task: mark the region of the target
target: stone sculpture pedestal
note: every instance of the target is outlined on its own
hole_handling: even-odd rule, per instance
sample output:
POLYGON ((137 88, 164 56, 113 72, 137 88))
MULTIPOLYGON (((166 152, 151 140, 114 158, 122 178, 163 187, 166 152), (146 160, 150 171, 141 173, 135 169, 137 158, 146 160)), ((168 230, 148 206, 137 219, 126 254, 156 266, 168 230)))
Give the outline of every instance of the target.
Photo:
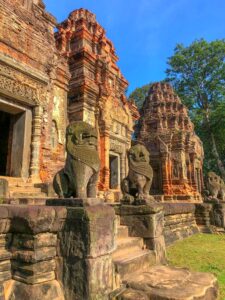
POLYGON ((115 214, 113 208, 104 204, 98 199, 54 199, 48 201, 48 205, 0 205, 0 300, 26 299, 35 300, 70 300, 97 299, 108 300, 108 295, 113 289, 113 266, 111 253, 114 249, 115 223, 115 214))
POLYGON ((158 263, 166 263, 166 254, 165 243, 163 234, 164 222, 164 218, 163 209, 162 205, 156 203, 152 203, 147 205, 138 205, 140 206, 132 205, 122 205, 117 208, 117 212, 120 216, 120 224, 123 225, 128 226, 129 230, 129 236, 134 237, 143 237, 146 247, 151 250, 154 250, 156 254, 156 259, 158 263))
POLYGON ((58 268, 59 272, 58 277, 63 286, 64 293, 66 299, 108 299, 108 295, 113 289, 113 265, 111 253, 114 251, 115 246, 114 242, 115 234, 115 214, 114 209, 107 205, 103 204, 101 199, 91 198, 85 199, 55 199, 47 201, 47 205, 58 206, 66 206, 67 214, 64 225, 61 231, 58 235, 59 242, 58 247, 58 268))

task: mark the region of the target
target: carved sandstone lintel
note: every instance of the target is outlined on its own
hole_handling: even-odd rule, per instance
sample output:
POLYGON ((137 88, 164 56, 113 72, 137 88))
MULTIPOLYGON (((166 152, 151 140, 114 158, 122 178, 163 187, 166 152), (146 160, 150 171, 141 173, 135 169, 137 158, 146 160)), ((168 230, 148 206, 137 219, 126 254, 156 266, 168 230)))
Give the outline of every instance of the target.
POLYGON ((31 106, 36 105, 43 101, 46 97, 45 84, 40 83, 36 80, 31 77, 29 77, 23 73, 11 67, 6 65, 0 64, 0 89, 1 93, 14 99, 20 102, 31 106))

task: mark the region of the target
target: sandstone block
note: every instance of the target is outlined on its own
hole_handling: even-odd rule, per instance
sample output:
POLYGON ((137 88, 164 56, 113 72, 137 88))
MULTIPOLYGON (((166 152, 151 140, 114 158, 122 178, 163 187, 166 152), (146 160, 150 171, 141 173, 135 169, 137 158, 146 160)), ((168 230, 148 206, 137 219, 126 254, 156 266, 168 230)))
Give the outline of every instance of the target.
POLYGON ((112 252, 114 248, 115 217, 114 211, 111 207, 103 205, 98 205, 82 208, 68 208, 68 214, 63 231, 59 233, 60 245, 60 256, 67 257, 77 257, 81 258, 96 257, 112 252))
POLYGON ((45 206, 11 206, 9 211, 12 219, 12 224, 11 226, 12 232, 30 234, 35 234, 47 232, 56 232, 62 227, 62 223, 66 215, 66 209, 61 207, 54 208, 45 206))
POLYGON ((5 261, 0 261, 0 272, 11 271, 11 264, 10 260, 3 260, 5 261))
POLYGON ((34 251, 22 249, 21 250, 13 249, 12 250, 12 259, 14 260, 21 261, 27 263, 35 263, 40 261, 49 260, 55 257, 56 255, 56 247, 45 247, 41 248, 38 248, 38 249, 34 251))
POLYGON ((3 247, 4 248, 0 248, 0 261, 10 260, 9 259, 11 258, 11 254, 8 250, 3 247))
POLYGON ((64 295, 62 289, 60 285, 56 280, 53 280, 48 282, 42 283, 40 284, 30 285, 20 282, 15 281, 10 290, 8 300, 22 299, 39 300, 65 300, 64 295))
POLYGON ((11 270, 7 270, 7 271, 0 272, 0 283, 6 282, 7 281, 11 279, 12 275, 11 274, 11 270))
POLYGON ((3 284, 0 284, 0 300, 5 300, 5 296, 3 284))
POLYGON ((36 235, 26 234, 14 234, 13 238, 12 247, 14 248, 21 249, 19 248, 28 249, 35 250, 35 249, 43 247, 52 247, 56 246, 57 241, 57 237, 56 234, 50 233, 41 233, 36 235))
POLYGON ((0 201, 3 197, 4 198, 8 196, 8 181, 4 179, 0 179, 0 201))
POLYGON ((162 212, 158 212, 160 213, 150 214, 146 214, 140 215, 142 214, 134 215, 122 215, 121 218, 121 225, 125 225, 129 227, 129 232, 130 236, 136 236, 146 238, 152 238, 161 236, 163 231, 164 223, 164 216, 162 212))
POLYGON ((0 208, 0 219, 6 219, 10 218, 9 211, 9 206, 5 205, 1 205, 0 208))
POLYGON ((39 274, 54 271, 56 267, 56 264, 54 259, 51 259, 53 260, 49 260, 35 263, 26 263, 18 261, 12 261, 12 269, 13 271, 17 271, 28 275, 31 276, 37 274, 39 274))
POLYGON ((21 272, 15 271, 12 276, 13 279, 17 281, 18 281, 31 285, 37 284, 50 281, 55 279, 55 273, 53 272, 47 272, 38 274, 30 275, 30 276, 26 274, 21 272))
POLYGON ((145 243, 148 249, 154 250, 156 255, 156 263, 158 263, 165 264, 167 260, 166 259, 166 249, 165 240, 163 235, 159 236, 161 237, 153 238, 149 238, 144 240, 145 243))
POLYGON ((108 300, 108 296, 109 294, 113 289, 113 266, 112 259, 110 255, 104 255, 106 256, 102 256, 95 259, 88 259, 86 260, 89 282, 89 289, 90 293, 89 295, 90 299, 94 299, 95 298, 97 299, 108 300))
POLYGON ((202 300, 202 299, 209 300, 216 300, 218 297, 218 288, 217 281, 214 275, 207 273, 203 273, 191 272, 186 269, 170 267, 166 266, 155 266, 150 269, 146 272, 131 275, 127 280, 127 287, 137 291, 141 291, 145 293, 150 299, 175 300, 187 300, 191 299, 202 300))
POLYGON ((149 300, 148 294, 147 296, 146 293, 132 289, 129 288, 127 289, 120 295, 115 299, 120 300, 149 300))
POLYGON ((6 234, 0 234, 0 248, 3 247, 4 247, 4 248, 9 246, 9 244, 11 241, 12 235, 8 233, 6 234))
POLYGON ((10 219, 0 219, 0 233, 7 233, 9 231, 11 222, 10 219))
POLYGON ((62 280, 64 288, 65 294, 66 299, 77 299, 81 300, 86 299, 95 299, 108 300, 108 295, 113 289, 113 269, 112 260, 110 255, 106 255, 97 258, 89 259, 68 258, 63 260, 63 269, 62 280))

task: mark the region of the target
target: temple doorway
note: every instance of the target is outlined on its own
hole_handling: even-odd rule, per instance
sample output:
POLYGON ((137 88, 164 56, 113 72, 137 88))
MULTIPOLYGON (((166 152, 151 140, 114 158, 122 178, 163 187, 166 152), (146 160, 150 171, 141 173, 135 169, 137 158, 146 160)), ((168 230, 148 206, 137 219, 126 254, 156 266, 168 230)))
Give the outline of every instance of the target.
POLYGON ((20 106, 7 100, 0 99, 0 176, 22 177, 26 178, 29 177, 30 152, 31 138, 32 114, 31 109, 20 106))
POLYGON ((8 113, 1 111, 0 112, 0 175, 8 175, 7 172, 8 152, 10 152, 10 140, 9 142, 10 131, 11 115, 8 113))
POLYGON ((110 169, 110 189, 119 189, 120 187, 120 156, 116 154, 112 154, 111 152, 109 159, 110 169))

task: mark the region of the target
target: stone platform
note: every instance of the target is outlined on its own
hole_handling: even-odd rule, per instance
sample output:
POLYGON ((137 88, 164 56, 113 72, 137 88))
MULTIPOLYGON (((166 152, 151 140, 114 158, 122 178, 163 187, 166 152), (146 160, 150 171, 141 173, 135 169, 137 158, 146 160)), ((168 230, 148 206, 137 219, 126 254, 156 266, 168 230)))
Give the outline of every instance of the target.
POLYGON ((208 300, 217 299, 218 293, 217 281, 213 275, 206 273, 191 272, 186 269, 175 268, 166 266, 155 266, 144 272, 131 274, 126 280, 126 289, 113 299, 122 300, 191 300, 208 300))
POLYGON ((117 206, 113 208, 105 204, 99 199, 88 198, 90 199, 44 199, 48 205, 0 205, 0 300, 21 300, 25 299, 34 300, 106 300, 110 299, 123 300, 155 299, 166 300, 204 300, 217 300, 217 279, 212 274, 193 273, 185 269, 179 269, 166 266, 166 249, 164 239, 164 222, 163 205, 156 203, 146 206, 117 206))
POLYGON ((120 287, 117 286, 117 290, 112 293, 110 299, 115 300, 204 300, 216 300, 218 297, 218 290, 217 281, 214 275, 207 273, 190 272, 186 269, 167 266, 166 255, 166 250, 164 238, 164 234, 165 218, 169 215, 175 216, 175 224, 181 232, 188 226, 189 221, 197 231, 196 223, 192 224, 195 210, 194 204, 166 204, 152 203, 151 205, 145 206, 134 206, 124 205, 115 207, 118 222, 116 244, 117 242, 117 248, 113 255, 113 261, 115 265, 115 274, 120 280, 120 287))
POLYGON ((164 234, 165 242, 167 246, 175 242, 175 241, 183 239, 194 234, 199 233, 199 229, 196 223, 195 212, 196 208, 195 204, 189 203, 162 203, 164 214, 164 234))

